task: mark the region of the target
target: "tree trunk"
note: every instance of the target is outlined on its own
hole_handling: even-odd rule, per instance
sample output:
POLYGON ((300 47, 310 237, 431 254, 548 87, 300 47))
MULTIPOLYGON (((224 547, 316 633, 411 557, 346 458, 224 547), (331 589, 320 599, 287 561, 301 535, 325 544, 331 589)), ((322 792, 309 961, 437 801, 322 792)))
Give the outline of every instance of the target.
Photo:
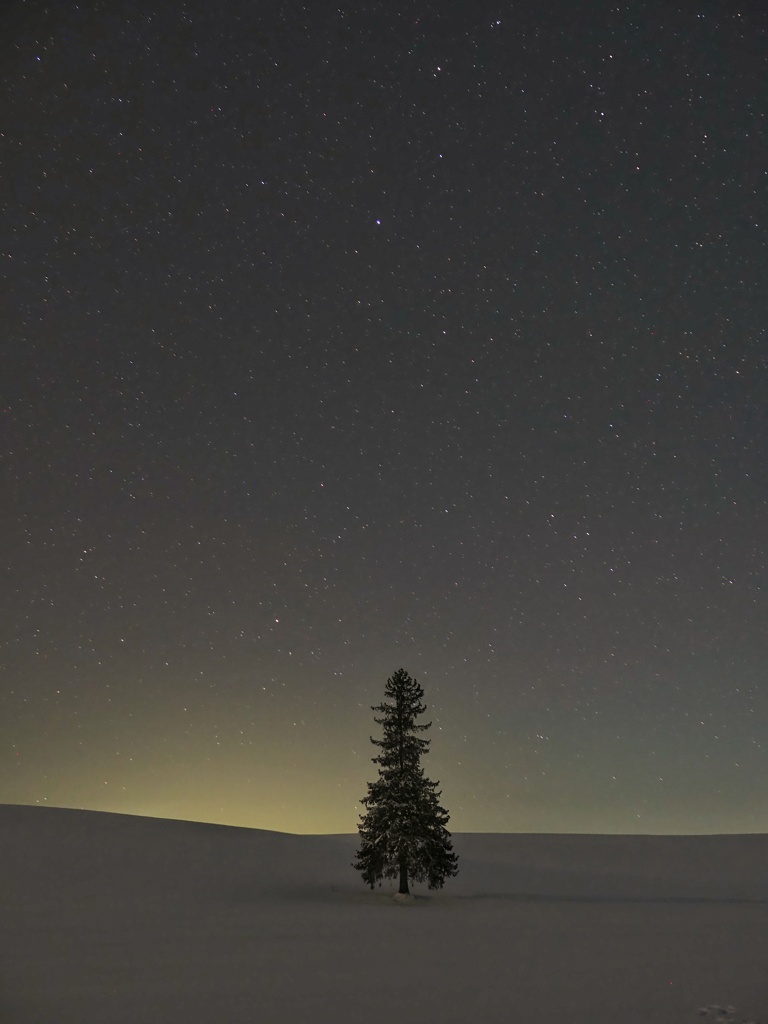
POLYGON ((408 871, 406 858, 401 856, 399 860, 399 894, 409 894, 408 879, 408 871))

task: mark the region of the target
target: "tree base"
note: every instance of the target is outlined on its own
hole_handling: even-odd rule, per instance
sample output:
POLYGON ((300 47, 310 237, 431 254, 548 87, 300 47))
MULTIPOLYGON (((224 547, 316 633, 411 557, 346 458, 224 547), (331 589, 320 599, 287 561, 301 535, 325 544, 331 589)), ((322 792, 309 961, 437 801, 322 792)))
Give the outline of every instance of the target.
POLYGON ((410 904, 415 903, 415 896, 409 893, 407 894, 398 892, 398 893, 393 894, 392 899, 395 903, 402 904, 410 904))

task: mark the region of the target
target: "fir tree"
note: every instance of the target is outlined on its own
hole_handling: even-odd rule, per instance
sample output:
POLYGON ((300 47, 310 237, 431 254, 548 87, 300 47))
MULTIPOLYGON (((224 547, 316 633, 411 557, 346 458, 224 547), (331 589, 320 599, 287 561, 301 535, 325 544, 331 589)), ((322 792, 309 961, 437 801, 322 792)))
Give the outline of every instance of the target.
POLYGON ((372 888, 383 879, 399 878, 399 893, 409 893, 408 880, 427 882, 430 889, 442 888, 446 877, 457 875, 458 858, 453 852, 451 838, 446 826, 450 816, 439 804, 438 784, 426 778, 420 762, 431 742, 418 736, 430 727, 432 723, 416 724, 415 719, 424 713, 423 688, 401 668, 387 682, 384 703, 371 708, 382 716, 373 719, 383 730, 383 739, 370 739, 382 752, 371 760, 380 767, 378 779, 368 785, 368 794, 361 801, 367 810, 360 820, 359 830, 361 843, 353 866, 361 872, 363 880, 372 888))

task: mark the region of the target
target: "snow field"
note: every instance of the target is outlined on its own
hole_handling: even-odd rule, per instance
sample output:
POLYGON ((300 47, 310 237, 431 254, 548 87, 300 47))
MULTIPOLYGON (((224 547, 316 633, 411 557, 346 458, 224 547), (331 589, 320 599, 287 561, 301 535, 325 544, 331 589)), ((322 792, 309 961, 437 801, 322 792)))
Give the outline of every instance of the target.
POLYGON ((679 837, 455 834, 460 874, 436 894, 416 885, 412 902, 393 901, 395 885, 369 891, 351 867, 356 836, 299 836, 202 824, 62 809, 3 806, 0 814, 0 1023, 7 1024, 387 1024, 496 1024, 531 1021, 541 1024, 681 1024, 701 1020, 765 1020, 768 1003, 764 949, 768 932, 768 836, 679 837))

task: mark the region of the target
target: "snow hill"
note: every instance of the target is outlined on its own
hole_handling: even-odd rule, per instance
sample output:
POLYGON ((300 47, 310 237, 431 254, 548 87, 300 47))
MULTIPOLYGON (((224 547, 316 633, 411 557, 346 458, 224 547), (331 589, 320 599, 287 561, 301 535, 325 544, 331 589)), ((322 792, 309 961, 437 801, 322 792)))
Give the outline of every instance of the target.
POLYGON ((416 901, 401 906, 392 899, 393 886, 369 891, 350 867, 356 836, 301 836, 205 824, 52 808, 0 806, 0 1024, 423 1024, 593 1024, 672 1024, 700 1020, 699 1007, 736 1005, 729 1019, 767 1020, 768 836, 453 835, 462 873, 437 894, 416 886, 416 901))

